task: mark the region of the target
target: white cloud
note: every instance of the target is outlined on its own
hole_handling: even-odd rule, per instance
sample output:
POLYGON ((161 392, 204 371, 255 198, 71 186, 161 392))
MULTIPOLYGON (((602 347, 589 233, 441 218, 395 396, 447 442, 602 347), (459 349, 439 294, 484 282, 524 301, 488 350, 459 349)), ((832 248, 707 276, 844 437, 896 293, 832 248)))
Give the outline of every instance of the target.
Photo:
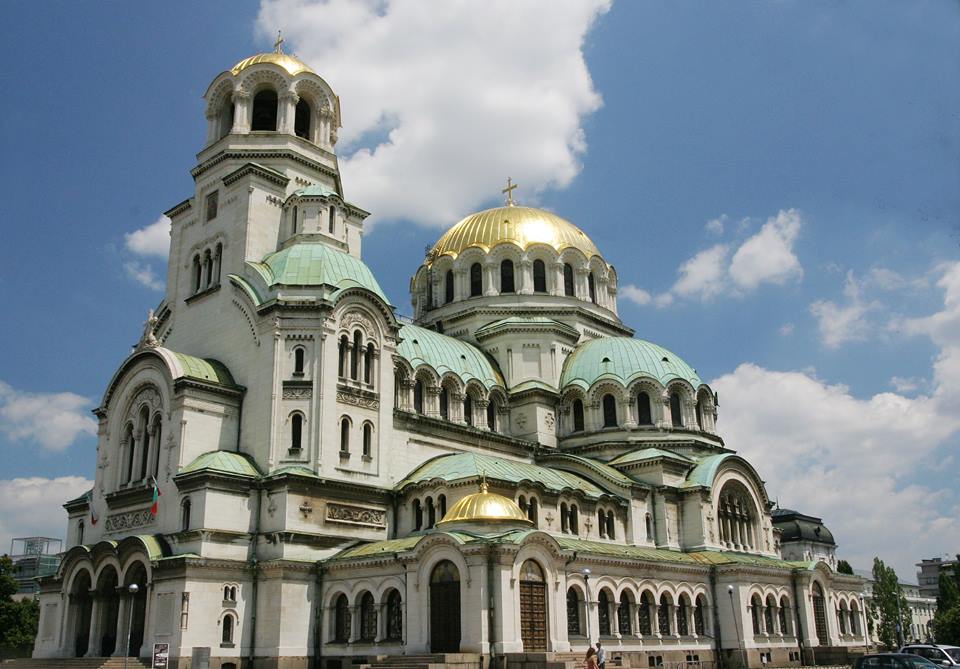
POLYGON ((725 213, 720 216, 710 220, 706 223, 705 228, 708 233, 719 236, 723 234, 725 227, 725 225, 729 218, 725 213))
POLYGON ((843 306, 832 301, 818 301, 810 304, 810 311, 817 321, 822 343, 829 348, 837 348, 845 343, 866 340, 878 327, 868 318, 871 312, 878 310, 882 306, 877 301, 866 302, 862 297, 862 287, 855 277, 852 271, 848 271, 844 291, 847 301, 843 306))
POLYGON ((941 269, 940 286, 945 292, 944 309, 928 317, 903 321, 904 330, 928 336, 942 348, 934 368, 932 392, 912 398, 896 393, 879 393, 865 399, 854 397, 846 386, 826 383, 809 372, 769 370, 749 363, 711 382, 721 397, 721 429, 727 445, 747 457, 768 481, 768 491, 783 504, 822 517, 837 537, 841 556, 857 564, 868 565, 875 554, 891 561, 902 575, 911 575, 917 555, 931 555, 954 549, 948 543, 960 534, 960 497, 954 490, 927 483, 922 470, 939 468, 956 446, 960 422, 960 262, 941 269))
POLYGON ((929 283, 926 278, 921 277, 915 278, 907 278, 896 272, 887 268, 881 267, 873 267, 868 271, 864 280, 864 285, 874 286, 883 290, 890 291, 913 290, 923 290, 929 288, 929 283))
POLYGON ((752 290, 765 283, 781 285, 790 280, 799 280, 804 275, 799 261, 793 251, 793 245, 799 234, 802 224, 800 213, 795 209, 781 210, 776 216, 768 219, 759 232, 745 241, 734 254, 729 269, 730 278, 739 289, 752 290))
POLYGON ((46 450, 56 452, 65 450, 77 439, 83 436, 96 436, 97 424, 88 414, 93 405, 92 400, 70 392, 52 393, 34 393, 17 390, 0 380, 0 431, 12 440, 34 442, 46 450))
POLYGON ((783 324, 779 329, 779 334, 782 336, 789 336, 793 334, 795 329, 795 325, 789 322, 783 324))
POLYGON ((627 284, 619 288, 619 294, 623 297, 639 305, 647 305, 653 300, 652 296, 646 291, 631 284, 627 284))
POLYGON ((129 278, 133 279, 142 285, 153 290, 162 291, 165 286, 164 282, 158 277, 156 272, 151 264, 142 262, 135 260, 130 260, 123 263, 124 270, 129 278))
POLYGON ((0 480, 0 499, 4 500, 0 508, 0 554, 7 551, 13 537, 42 536, 65 539, 66 517, 62 504, 81 495, 92 487, 93 482, 79 476, 66 476, 51 479, 35 477, 0 480))
POLYGON ((893 376, 890 381, 890 385, 899 393, 903 394, 907 394, 915 392, 920 389, 923 384, 923 380, 916 377, 904 378, 906 377, 893 376))
POLYGON ((280 28, 296 55, 315 67, 342 99, 343 125, 339 157, 348 199, 375 213, 371 221, 399 218, 445 227, 498 195, 507 175, 519 182, 519 199, 530 203, 544 189, 566 187, 577 174, 586 145, 582 120, 601 106, 583 56, 582 44, 594 21, 609 8, 610 0, 551 0, 425 3, 418 0, 333 0, 321 3, 304 0, 263 0, 257 24, 260 35, 272 39, 280 28))
POLYGON ((717 295, 724 290, 726 267, 729 250, 726 245, 719 244, 700 252, 683 263, 678 269, 680 277, 673 286, 671 293, 686 298, 695 297, 702 299, 708 299, 717 295))
POLYGON ((125 249, 139 256, 151 256, 164 259, 168 257, 170 242, 170 219, 165 216, 160 216, 156 221, 131 233, 125 233, 125 249))

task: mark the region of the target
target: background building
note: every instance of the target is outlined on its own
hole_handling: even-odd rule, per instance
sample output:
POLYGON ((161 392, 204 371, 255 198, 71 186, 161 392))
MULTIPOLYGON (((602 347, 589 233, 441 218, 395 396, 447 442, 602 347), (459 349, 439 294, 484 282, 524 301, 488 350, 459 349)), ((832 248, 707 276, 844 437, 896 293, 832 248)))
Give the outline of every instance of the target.
POLYGON ((917 575, 918 585, 921 596, 936 598, 939 593, 939 577, 942 572, 949 570, 954 570, 958 568, 958 563, 956 559, 944 559, 936 556, 935 558, 923 559, 916 565, 918 568, 917 575))
POLYGON ((9 555, 13 563, 13 575, 19 585, 15 597, 19 599, 32 598, 39 592, 38 578, 50 576, 55 574, 60 563, 60 555, 62 548, 62 540, 48 537, 23 537, 12 539, 9 555))

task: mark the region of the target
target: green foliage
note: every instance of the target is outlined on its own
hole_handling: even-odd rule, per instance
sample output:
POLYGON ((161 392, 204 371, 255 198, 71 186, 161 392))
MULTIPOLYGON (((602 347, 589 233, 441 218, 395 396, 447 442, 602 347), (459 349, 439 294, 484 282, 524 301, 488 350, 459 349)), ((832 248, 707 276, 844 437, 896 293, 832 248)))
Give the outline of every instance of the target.
MULTIPOLYGON (((933 629, 935 638, 938 643, 953 645, 960 645, 960 568, 955 566, 951 569, 943 569, 940 574, 938 583, 937 612, 933 621, 933 629)), ((958 563, 960 563, 960 555, 957 555, 958 563)))
POLYGON ((873 596, 870 605, 870 615, 876 622, 877 635, 882 643, 889 649, 896 648, 904 637, 902 632, 909 628, 910 620, 910 610, 895 571, 892 567, 887 567, 880 558, 875 558, 873 568, 873 596), (901 631, 899 635, 897 630, 898 614, 901 631))
POLYGON ((13 567, 11 559, 5 555, 0 557, 0 648, 4 653, 21 655, 28 652, 32 648, 38 627, 39 617, 39 605, 35 600, 14 601, 12 597, 17 592, 17 581, 12 577, 13 567))
POLYGON ((842 559, 837 562, 837 572, 841 574, 854 575, 853 569, 849 562, 842 559))

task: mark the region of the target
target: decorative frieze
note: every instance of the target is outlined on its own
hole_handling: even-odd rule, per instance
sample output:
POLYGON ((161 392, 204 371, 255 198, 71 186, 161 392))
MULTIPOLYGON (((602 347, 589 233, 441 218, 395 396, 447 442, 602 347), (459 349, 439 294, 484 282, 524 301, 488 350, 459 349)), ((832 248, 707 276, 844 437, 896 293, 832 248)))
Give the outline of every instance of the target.
POLYGON ((380 406, 379 398, 375 393, 367 392, 358 389, 354 389, 344 386, 339 386, 337 393, 337 401, 342 403, 373 410, 378 410, 380 406))
POLYGON ((148 526, 154 524, 155 518, 149 508, 139 510, 111 515, 106 519, 104 528, 106 532, 113 532, 139 528, 148 526))
POLYGON ((381 509, 376 509, 342 504, 326 503, 326 520, 330 522, 343 523, 376 527, 385 527, 385 511, 381 509))

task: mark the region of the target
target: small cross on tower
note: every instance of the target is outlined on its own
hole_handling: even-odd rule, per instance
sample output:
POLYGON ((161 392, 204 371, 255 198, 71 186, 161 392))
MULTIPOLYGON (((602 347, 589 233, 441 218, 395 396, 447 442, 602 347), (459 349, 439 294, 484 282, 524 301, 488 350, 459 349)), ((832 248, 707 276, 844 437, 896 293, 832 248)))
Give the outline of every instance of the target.
POLYGON ((282 31, 278 30, 278 35, 277 39, 274 44, 275 53, 283 53, 282 49, 282 45, 284 41, 282 37, 282 31))
POLYGON ((517 185, 512 183, 512 179, 508 176, 506 188, 502 189, 502 193, 506 194, 507 198, 506 202, 507 206, 514 206, 512 191, 517 188, 517 185))

